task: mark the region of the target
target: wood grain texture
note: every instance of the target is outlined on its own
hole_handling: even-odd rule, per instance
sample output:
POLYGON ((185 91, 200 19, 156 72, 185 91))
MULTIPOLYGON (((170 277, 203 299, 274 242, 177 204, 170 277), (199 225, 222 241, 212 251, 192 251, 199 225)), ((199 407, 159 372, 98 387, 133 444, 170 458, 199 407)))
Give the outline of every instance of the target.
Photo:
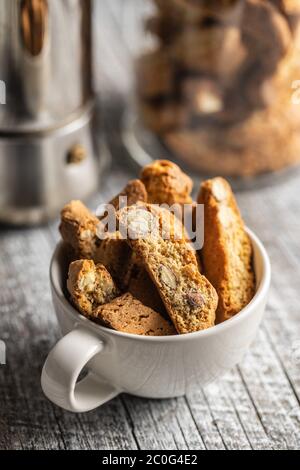
MULTIPOLYGON (((71 414, 56 407, 46 400, 41 391, 40 384, 41 368, 49 350, 59 338, 59 332, 51 302, 48 275, 49 262, 58 236, 57 221, 41 228, 16 230, 2 227, 0 231, 0 339, 5 341, 7 348, 7 364, 0 367, 0 449, 252 449, 300 449, 300 296, 299 292, 300 272, 300 198, 299 193, 300 175, 299 170, 290 178, 274 186, 238 194, 238 200, 247 223, 263 241, 271 257, 272 269, 272 284, 269 303, 259 334, 241 364, 209 387, 173 400, 148 400, 122 395, 95 411, 81 415, 71 414)), ((99 84, 106 93, 112 89, 117 96, 128 93, 130 80, 127 76, 127 64, 139 46, 139 32, 137 28, 144 6, 135 0, 106 0, 101 2, 100 28, 97 33, 101 46, 97 54, 96 67, 101 70, 99 84)), ((98 193, 89 204, 94 210, 99 203, 109 200, 136 172, 130 170, 114 128, 114 120, 109 113, 108 125, 115 152, 115 161, 108 178, 102 183, 98 193)))

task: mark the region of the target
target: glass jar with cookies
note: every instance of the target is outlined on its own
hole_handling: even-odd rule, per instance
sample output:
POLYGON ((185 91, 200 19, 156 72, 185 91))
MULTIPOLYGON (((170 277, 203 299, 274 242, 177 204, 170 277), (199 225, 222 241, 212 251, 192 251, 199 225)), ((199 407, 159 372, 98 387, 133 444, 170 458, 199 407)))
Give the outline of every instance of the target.
POLYGON ((135 94, 136 112, 135 131, 139 136, 139 143, 149 142, 149 137, 164 147, 167 156, 180 161, 199 173, 214 174, 245 178, 272 173, 297 164, 300 160, 300 103, 298 89, 300 82, 300 0, 147 0, 152 8, 144 22, 144 29, 147 47, 139 54, 135 63, 135 94), (148 137, 140 137, 142 130, 148 137))

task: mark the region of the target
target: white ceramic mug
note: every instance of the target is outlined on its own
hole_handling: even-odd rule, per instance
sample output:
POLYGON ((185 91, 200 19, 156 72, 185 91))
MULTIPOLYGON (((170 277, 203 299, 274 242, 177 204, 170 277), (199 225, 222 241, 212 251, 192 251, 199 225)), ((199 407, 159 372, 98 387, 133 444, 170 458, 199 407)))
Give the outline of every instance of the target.
POLYGON ((206 330, 182 335, 162 337, 147 337, 118 332, 95 324, 78 313, 69 302, 65 288, 68 265, 67 247, 62 243, 57 246, 51 263, 50 274, 53 300, 58 320, 64 336, 51 351, 43 368, 41 382, 44 393, 53 402, 63 408, 75 412, 83 412, 96 408, 122 392, 142 397, 157 398, 166 398, 184 395, 189 390, 205 386, 239 362, 254 338, 264 312, 270 283, 270 265, 268 256, 262 244, 252 232, 248 230, 254 250, 254 265, 257 282, 256 294, 250 303, 238 314, 230 320, 206 330), (85 367, 88 374, 78 382, 78 377, 85 367))

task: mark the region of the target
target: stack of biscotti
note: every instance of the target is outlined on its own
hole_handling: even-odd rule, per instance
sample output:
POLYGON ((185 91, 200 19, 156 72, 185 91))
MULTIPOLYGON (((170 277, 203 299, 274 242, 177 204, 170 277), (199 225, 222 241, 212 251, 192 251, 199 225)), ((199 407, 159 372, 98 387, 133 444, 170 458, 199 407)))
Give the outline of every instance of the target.
POLYGON ((105 208, 114 212, 116 222, 115 231, 110 233, 104 214, 96 216, 79 201, 73 201, 65 206, 61 213, 60 231, 64 241, 73 248, 74 258, 69 267, 67 286, 73 304, 79 312, 91 320, 109 328, 127 333, 151 336, 160 336, 189 333, 206 329, 230 318, 243 309, 250 301, 254 294, 254 275, 252 265, 252 247, 230 186, 221 177, 206 181, 202 184, 197 202, 191 199, 192 181, 174 162, 159 160, 143 168, 139 179, 131 181, 105 208), (192 244, 190 235, 186 228, 188 219, 193 217, 198 203, 204 204, 205 226, 202 219, 198 228, 200 236, 204 227, 205 241, 202 250, 192 244))
POLYGON ((268 171, 274 171, 298 161, 300 157, 300 145, 298 137, 300 112, 291 99, 293 81, 298 80, 300 38, 299 34, 300 16, 300 0, 152 0, 158 9, 155 15, 146 21, 146 29, 158 40, 155 48, 138 59, 136 67, 136 75, 139 113, 145 126, 157 134, 174 153, 193 167, 211 173, 236 176, 257 174, 268 171))

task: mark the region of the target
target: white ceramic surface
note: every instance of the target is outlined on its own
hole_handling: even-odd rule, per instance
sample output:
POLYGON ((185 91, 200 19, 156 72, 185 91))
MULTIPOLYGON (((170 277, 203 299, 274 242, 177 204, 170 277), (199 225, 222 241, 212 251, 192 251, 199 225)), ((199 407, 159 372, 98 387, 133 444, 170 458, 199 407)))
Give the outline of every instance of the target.
POLYGON ((41 382, 44 393, 52 402, 65 409, 75 412, 83 412, 96 408, 120 393, 124 392, 143 397, 156 398, 163 398, 181 396, 190 390, 205 386, 222 375, 240 361, 254 338, 264 312, 270 283, 270 265, 268 256, 262 244, 252 232, 248 230, 254 249, 254 263, 257 281, 257 291, 249 305, 233 318, 207 330, 189 334, 166 337, 146 337, 113 331, 87 320, 74 309, 65 296, 65 283, 68 263, 65 246, 61 243, 57 246, 51 263, 50 274, 52 292, 54 305, 63 336, 50 353, 43 368, 41 382), (85 366, 88 373, 81 381, 76 381, 85 366))

